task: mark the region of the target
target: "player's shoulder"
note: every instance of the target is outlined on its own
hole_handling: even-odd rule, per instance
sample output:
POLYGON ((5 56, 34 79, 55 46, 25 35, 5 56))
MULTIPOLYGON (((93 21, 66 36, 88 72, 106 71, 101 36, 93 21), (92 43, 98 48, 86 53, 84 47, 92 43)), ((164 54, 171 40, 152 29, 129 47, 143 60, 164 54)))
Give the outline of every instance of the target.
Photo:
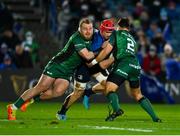
POLYGON ((99 32, 99 30, 98 29, 94 29, 94 34, 98 34, 99 32))
POLYGON ((93 35, 93 39, 95 39, 100 36, 101 36, 100 31, 98 29, 94 29, 93 35))
POLYGON ((75 40, 79 38, 80 37, 80 33, 77 31, 71 35, 70 40, 75 40))
POLYGON ((118 33, 118 30, 114 30, 111 35, 114 36, 118 33))

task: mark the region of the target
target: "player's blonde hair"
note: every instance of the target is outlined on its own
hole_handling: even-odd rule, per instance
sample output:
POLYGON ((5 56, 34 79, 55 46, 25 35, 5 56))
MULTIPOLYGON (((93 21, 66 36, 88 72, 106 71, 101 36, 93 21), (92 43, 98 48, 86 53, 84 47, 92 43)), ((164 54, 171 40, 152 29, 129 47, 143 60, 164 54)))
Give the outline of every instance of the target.
POLYGON ((87 24, 93 24, 92 20, 86 17, 87 18, 82 18, 79 22, 79 26, 78 30, 80 30, 80 29, 84 23, 87 24))

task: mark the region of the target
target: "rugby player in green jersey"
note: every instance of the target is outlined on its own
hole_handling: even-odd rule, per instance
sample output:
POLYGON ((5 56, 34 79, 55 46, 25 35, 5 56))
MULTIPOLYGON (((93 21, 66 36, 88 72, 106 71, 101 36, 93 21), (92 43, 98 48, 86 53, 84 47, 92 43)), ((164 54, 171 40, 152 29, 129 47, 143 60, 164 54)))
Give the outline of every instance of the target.
MULTIPOLYGON (((104 67, 107 67, 111 60, 113 59, 108 56, 110 54, 107 54, 107 58, 105 59, 108 63, 101 63, 97 64, 102 60, 98 59, 98 56, 94 59, 88 64, 82 64, 77 70, 75 74, 74 81, 74 89, 72 93, 67 96, 61 108, 56 115, 57 119, 62 120, 66 120, 66 113, 72 104, 76 101, 83 95, 86 90, 86 85, 90 80, 91 77, 94 77, 98 82, 97 84, 93 86, 93 91, 100 92, 104 92, 105 88, 105 82, 107 78, 107 74, 106 70, 101 69, 104 67), (94 65, 93 67, 91 63, 95 64, 94 65), (88 66, 90 67, 92 68, 88 68, 88 66)), ((98 54, 106 54, 106 52, 105 52, 108 48, 107 46, 105 47, 102 46, 105 40, 106 41, 107 41, 114 30, 114 24, 112 20, 108 19, 101 21, 101 23, 99 29, 99 31, 95 31, 93 35, 92 42, 91 51, 98 54)))
MULTIPOLYGON (((118 30, 113 32, 110 38, 111 39, 104 44, 111 46, 111 49, 109 49, 109 53, 113 48, 113 52, 114 62, 113 68, 107 80, 105 90, 106 96, 110 103, 112 107, 114 113, 110 113, 108 117, 104 120, 109 121, 113 121, 114 119, 122 114, 122 112, 120 108, 118 96, 116 92, 119 86, 126 80, 129 82, 130 87, 132 96, 150 116, 154 122, 162 122, 159 118, 155 113, 150 102, 146 97, 142 95, 140 88, 140 72, 141 68, 140 66, 136 55, 137 51, 137 45, 133 37, 129 32, 129 28, 130 26, 128 18, 123 18, 119 20, 118 25, 118 30)), ((105 56, 102 54, 100 57, 103 59, 105 56)))
POLYGON ((91 44, 91 40, 93 33, 93 25, 91 21, 87 18, 84 18, 80 21, 79 26, 79 30, 72 35, 63 49, 56 55, 52 58, 46 66, 36 86, 32 88, 27 90, 20 96, 16 102, 7 106, 8 118, 10 120, 16 120, 16 110, 20 108, 25 102, 42 93, 43 93, 42 97, 54 97, 61 96, 65 92, 69 85, 70 78, 74 73, 77 68, 81 63, 81 62, 86 61, 92 60, 94 57, 94 53, 88 50, 90 48, 91 44))

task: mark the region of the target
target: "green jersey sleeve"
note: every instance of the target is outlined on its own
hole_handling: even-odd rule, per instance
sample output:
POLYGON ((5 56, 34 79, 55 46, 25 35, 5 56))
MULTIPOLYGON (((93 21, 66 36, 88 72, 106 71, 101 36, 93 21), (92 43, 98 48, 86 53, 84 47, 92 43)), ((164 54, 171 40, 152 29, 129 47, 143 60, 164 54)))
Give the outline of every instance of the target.
POLYGON ((116 35, 114 30, 110 37, 109 42, 112 46, 114 46, 116 42, 116 35))
POLYGON ((84 40, 83 40, 79 38, 78 39, 74 41, 75 50, 78 52, 85 48, 86 48, 86 44, 85 44, 84 40))

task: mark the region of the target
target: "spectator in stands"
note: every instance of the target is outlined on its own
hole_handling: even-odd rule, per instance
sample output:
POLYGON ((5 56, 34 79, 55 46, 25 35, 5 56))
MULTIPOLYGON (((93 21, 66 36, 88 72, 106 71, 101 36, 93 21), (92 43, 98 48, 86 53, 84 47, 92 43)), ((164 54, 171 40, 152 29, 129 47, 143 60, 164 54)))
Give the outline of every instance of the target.
POLYGON ((171 19, 169 20, 175 20, 179 18, 179 14, 178 14, 176 5, 175 1, 171 0, 170 0, 168 4, 167 10, 169 18, 171 19))
POLYGON ((24 50, 23 45, 19 44, 15 47, 14 61, 18 69, 19 68, 32 68, 33 66, 30 54, 29 52, 24 50))
POLYGON ((149 10, 148 10, 150 14, 151 19, 153 19, 153 20, 158 18, 157 14, 158 15, 159 15, 161 7, 163 6, 163 0, 153 0, 147 1, 147 0, 143 2, 145 2, 145 6, 146 4, 149 8, 149 10))
POLYGON ((153 21, 152 23, 151 21, 150 27, 147 31, 147 35, 150 39, 150 40, 156 36, 157 34, 157 33, 161 32, 161 30, 158 26, 157 23, 153 21))
POLYGON ((166 71, 168 81, 169 80, 180 80, 180 61, 176 55, 173 51, 173 49, 171 45, 170 44, 166 44, 164 48, 164 54, 161 56, 162 68, 165 72, 166 71))
POLYGON ((58 14, 58 18, 57 16, 58 22, 58 32, 60 45, 64 45, 67 40, 68 39, 66 35, 67 35, 66 32, 67 34, 67 29, 69 26, 69 22, 72 17, 72 13, 71 15, 69 5, 67 2, 64 2, 63 6, 62 4, 62 9, 58 14))
POLYGON ((12 59, 12 52, 8 50, 8 48, 6 44, 4 42, 1 46, 0 44, 0 63, 3 63, 4 56, 7 55, 9 55, 12 59))
POLYGON ((157 50, 155 46, 153 45, 151 45, 149 51, 147 55, 143 60, 143 64, 142 67, 145 73, 149 74, 150 75, 154 76, 159 79, 161 75, 161 63, 159 58, 157 54, 157 50))
POLYGON ((8 29, 7 29, 3 31, 2 36, 0 43, 0 46, 3 42, 4 43, 8 46, 9 50, 10 48, 13 52, 15 49, 16 45, 20 44, 21 42, 21 41, 18 36, 18 35, 13 32, 12 30, 8 29))
POLYGON ((152 38, 151 43, 156 46, 158 55, 161 55, 163 53, 164 47, 166 43, 165 38, 164 40, 163 36, 161 32, 160 32, 156 33, 156 34, 154 38, 152 38))
MULTIPOLYGON (((135 32, 136 34, 136 31, 140 30, 142 28, 141 24, 140 19, 133 16, 129 16, 130 21, 132 25, 130 25, 134 28, 133 29, 135 32)), ((132 31, 132 28, 131 29, 132 31)))
POLYGON ((129 13, 124 5, 119 5, 118 10, 120 12, 117 12, 117 16, 118 18, 121 17, 128 17, 129 15, 129 13))
POLYGON ((139 46, 138 47, 138 51, 142 54, 143 58, 145 57, 148 52, 150 44, 149 40, 148 39, 145 34, 141 31, 142 32, 138 32, 138 42, 139 46))
POLYGON ((135 6, 134 12, 133 12, 136 17, 139 17, 144 10, 145 12, 145 8, 142 2, 137 2, 136 4, 136 8, 135 6))
POLYGON ((164 50, 164 51, 162 55, 161 56, 161 61, 164 67, 166 65, 164 65, 167 59, 170 58, 175 59, 176 57, 176 55, 173 51, 173 50, 172 46, 168 43, 166 45, 165 43, 164 50))
POLYGON ((160 18, 158 22, 158 26, 159 26, 163 34, 164 39, 167 41, 168 41, 172 38, 170 36, 172 32, 172 26, 171 22, 168 17, 167 12, 163 7, 160 12, 160 18))
POLYGON ((29 32, 26 32, 25 37, 25 41, 23 42, 24 50, 29 52, 31 56, 32 64, 33 62, 33 67, 37 66, 37 65, 39 62, 39 44, 38 46, 37 42, 35 42, 33 33, 31 31, 27 31, 29 32))
POLYGON ((148 39, 145 34, 141 31, 139 31, 138 34, 138 46, 139 44, 138 49, 138 58, 141 66, 142 66, 143 60, 143 59, 146 55, 148 52, 150 44, 148 39))
POLYGON ((4 62, 0 63, 0 70, 5 70, 10 69, 15 70, 16 68, 15 64, 12 62, 12 59, 8 54, 4 56, 3 61, 4 62))
POLYGON ((150 20, 149 15, 147 11, 143 11, 140 16, 140 20, 142 29, 145 31, 147 31, 149 27, 150 23, 150 20))

